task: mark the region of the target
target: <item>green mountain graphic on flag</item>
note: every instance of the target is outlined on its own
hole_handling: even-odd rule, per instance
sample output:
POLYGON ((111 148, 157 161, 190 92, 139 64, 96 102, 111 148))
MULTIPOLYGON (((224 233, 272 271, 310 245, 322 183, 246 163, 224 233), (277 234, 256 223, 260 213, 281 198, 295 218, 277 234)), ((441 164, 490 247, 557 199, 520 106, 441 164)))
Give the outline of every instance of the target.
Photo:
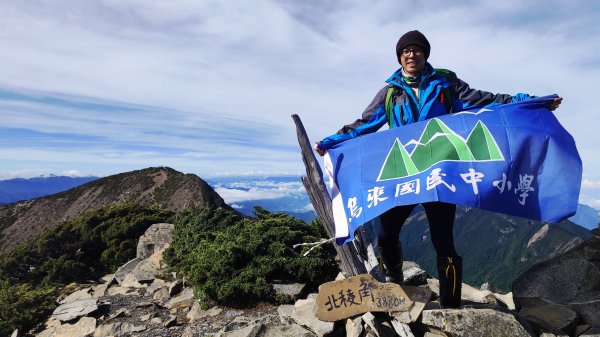
MULTIPOLYGON (((467 162, 488 161, 503 161, 504 158, 493 136, 483 122, 479 121, 468 136, 466 140, 457 134, 439 119, 433 118, 427 124, 413 151, 409 154, 404 145, 403 146, 397 138, 390 150, 382 167, 377 181, 402 178, 420 173, 428 169, 437 163, 444 161, 463 161, 467 162)), ((414 140, 405 145, 415 144, 414 140)))

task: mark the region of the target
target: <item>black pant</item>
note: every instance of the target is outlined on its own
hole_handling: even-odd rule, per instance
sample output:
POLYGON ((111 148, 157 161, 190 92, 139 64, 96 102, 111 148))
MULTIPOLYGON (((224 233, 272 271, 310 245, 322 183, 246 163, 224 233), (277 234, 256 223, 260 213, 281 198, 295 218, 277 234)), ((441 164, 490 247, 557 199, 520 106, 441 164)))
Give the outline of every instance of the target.
MULTIPOLYGON (((431 239, 438 256, 447 257, 453 257, 458 256, 454 246, 453 229, 456 205, 442 202, 431 202, 422 204, 425 209, 429 224, 431 239)), ((416 205, 408 205, 406 206, 398 206, 389 210, 380 216, 381 227, 378 236, 379 246, 383 248, 392 247, 398 242, 401 229, 404 223, 416 205)))

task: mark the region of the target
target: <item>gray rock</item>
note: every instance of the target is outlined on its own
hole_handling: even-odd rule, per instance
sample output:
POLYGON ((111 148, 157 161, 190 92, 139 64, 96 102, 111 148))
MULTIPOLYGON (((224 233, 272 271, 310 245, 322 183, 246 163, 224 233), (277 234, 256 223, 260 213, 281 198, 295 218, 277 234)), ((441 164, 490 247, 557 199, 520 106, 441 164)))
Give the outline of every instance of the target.
POLYGON ((142 260, 143 259, 135 258, 126 263, 117 270, 114 275, 115 280, 120 284, 125 278, 142 260))
POLYGON ((161 279, 155 278, 154 280, 146 290, 147 293, 152 294, 156 291, 160 289, 160 288, 167 287, 167 282, 161 279))
POLYGON ((136 326, 129 323, 125 323, 118 322, 114 323, 106 324, 98 326, 95 331, 93 336, 96 337, 121 336, 128 336, 132 334, 132 333, 144 331, 147 329, 146 326, 136 326))
POLYGON ((295 300, 299 298, 303 294, 306 284, 296 283, 291 284, 274 284, 272 285, 276 295, 285 296, 289 296, 290 299, 295 300))
POLYGON ((173 224, 162 223, 158 223, 150 226, 143 235, 139 238, 136 253, 136 257, 142 259, 146 259, 167 245, 172 241, 174 226, 173 224))
POLYGON ((218 307, 213 307, 207 310, 202 310, 200 305, 197 301, 193 303, 192 307, 188 313, 186 317, 190 323, 194 323, 206 317, 212 317, 216 316, 224 310, 218 307))
POLYGON ((414 335, 408 324, 402 323, 396 320, 392 320, 391 322, 394 329, 398 336, 403 337, 414 337, 414 335))
POLYGON ((513 283, 513 296, 517 308, 534 307, 547 304, 557 304, 566 306, 578 313, 585 323, 591 326, 600 325, 600 260, 589 260, 591 252, 600 249, 600 237, 593 237, 563 254, 549 260, 536 264, 519 276, 513 283))
POLYGON ((122 287, 118 286, 120 287, 113 287, 109 288, 106 292, 109 296, 122 295, 138 295, 138 293, 135 289, 127 287, 122 287))
POLYGON ((568 334, 572 334, 577 326, 578 320, 577 313, 567 307, 551 304, 535 307, 528 307, 524 308, 519 312, 519 316, 532 323, 537 326, 541 327, 555 334, 561 334, 561 332, 568 334))
POLYGON ((363 314, 361 318, 370 329, 374 332, 376 336, 381 337, 396 337, 397 335, 394 328, 386 321, 376 318, 372 313, 368 312, 363 314))
POLYGON ((292 315, 294 311, 294 305, 280 305, 277 310, 282 324, 292 324, 293 322, 292 315))
POLYGON ((319 320, 316 316, 316 298, 308 298, 304 300, 299 300, 295 303, 294 308, 292 315, 292 319, 298 324, 306 328, 320 337, 333 331, 334 325, 332 322, 326 322, 319 320))
POLYGON ((417 286, 427 284, 427 279, 431 277, 427 272, 421 269, 419 265, 411 261, 405 261, 402 266, 403 272, 403 278, 404 284, 413 286, 417 286))
POLYGON ((15 329, 12 333, 10 337, 19 337, 19 330, 17 329, 15 329))
POLYGON ((177 325, 177 317, 174 315, 169 315, 168 321, 164 322, 164 326, 168 328, 169 327, 171 327, 177 325))
POLYGON ((225 314, 224 316, 226 320, 229 320, 237 317, 238 316, 242 315, 244 312, 240 310, 228 310, 225 314))
POLYGON ((512 314, 488 309, 458 309, 454 310, 427 310, 423 311, 421 320, 422 324, 439 329, 454 336, 475 337, 485 336, 490 337, 532 336, 516 319, 512 314))
POLYGON ((346 337, 359 337, 362 335, 363 331, 362 319, 361 317, 357 317, 353 319, 348 319, 347 318, 345 327, 346 329, 346 337))
POLYGON ((183 282, 180 280, 175 280, 170 284, 168 288, 170 297, 171 296, 174 296, 180 293, 183 289, 183 282))
POLYGON ((92 289, 93 288, 86 288, 78 291, 76 291, 72 293, 62 300, 58 302, 60 303, 58 304, 63 304, 72 302, 85 299, 89 299, 93 297, 90 293, 92 289))
POLYGON ((85 299, 63 304, 56 308, 52 314, 52 318, 58 320, 62 322, 69 321, 79 317, 85 316, 89 314, 98 310, 97 299, 89 298, 91 299, 85 299))
POLYGON ((106 283, 95 286, 93 289, 93 296, 94 298, 98 298, 106 295, 107 288, 110 286, 106 283))
POLYGON ((154 300, 161 305, 165 306, 164 305, 170 298, 169 293, 167 288, 163 287, 164 288, 160 288, 158 291, 154 292, 153 297, 154 300))
POLYGON ((67 324, 61 325, 55 328, 55 335, 62 337, 86 337, 91 335, 95 332, 96 326, 96 319, 89 317, 82 317, 77 323, 73 324, 67 324))
POLYGON ((164 306, 169 309, 191 308, 194 303, 194 296, 192 288, 186 288, 178 295, 168 300, 164 306))
POLYGON ((594 326, 590 329, 584 332, 579 336, 582 337, 600 337, 600 325, 596 326, 594 326))
POLYGON ((134 269, 129 273, 134 276, 135 280, 141 283, 151 283, 155 280, 155 275, 159 274, 165 271, 167 266, 164 262, 163 253, 167 246, 165 246, 153 254, 136 265, 134 269))

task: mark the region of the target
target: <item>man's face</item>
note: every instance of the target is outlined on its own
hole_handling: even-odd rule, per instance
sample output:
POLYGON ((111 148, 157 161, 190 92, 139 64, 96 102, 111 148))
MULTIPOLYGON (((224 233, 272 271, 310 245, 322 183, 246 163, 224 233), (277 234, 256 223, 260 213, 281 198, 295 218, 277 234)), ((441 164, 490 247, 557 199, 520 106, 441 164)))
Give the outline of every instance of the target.
POLYGON ((423 49, 421 47, 414 45, 410 45, 403 49, 401 56, 401 64, 403 69, 406 74, 412 76, 416 76, 421 73, 425 65, 425 58, 423 49))

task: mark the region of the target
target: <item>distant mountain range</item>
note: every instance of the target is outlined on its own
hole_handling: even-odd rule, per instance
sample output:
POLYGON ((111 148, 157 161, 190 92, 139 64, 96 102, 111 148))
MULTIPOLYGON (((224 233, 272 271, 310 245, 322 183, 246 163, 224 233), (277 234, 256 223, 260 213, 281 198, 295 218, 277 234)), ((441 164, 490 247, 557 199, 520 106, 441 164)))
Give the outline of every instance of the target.
MULTIPOLYGON (((68 190, 47 196, 0 206, 0 253, 10 251, 20 243, 33 238, 40 234, 45 229, 53 227, 59 222, 79 217, 86 212, 95 210, 124 201, 129 201, 142 204, 155 204, 167 210, 177 211, 190 207, 223 207, 231 209, 219 195, 203 180, 192 174, 184 174, 167 167, 157 167, 118 174, 98 179, 68 190)), ((53 181, 59 177, 47 177, 53 181)))
POLYGON ((5 180, 0 180, 0 205, 12 203, 23 200, 28 200, 65 191, 91 181, 98 179, 98 177, 88 176, 90 177, 79 177, 57 176, 52 175, 27 179, 20 178, 5 180))

